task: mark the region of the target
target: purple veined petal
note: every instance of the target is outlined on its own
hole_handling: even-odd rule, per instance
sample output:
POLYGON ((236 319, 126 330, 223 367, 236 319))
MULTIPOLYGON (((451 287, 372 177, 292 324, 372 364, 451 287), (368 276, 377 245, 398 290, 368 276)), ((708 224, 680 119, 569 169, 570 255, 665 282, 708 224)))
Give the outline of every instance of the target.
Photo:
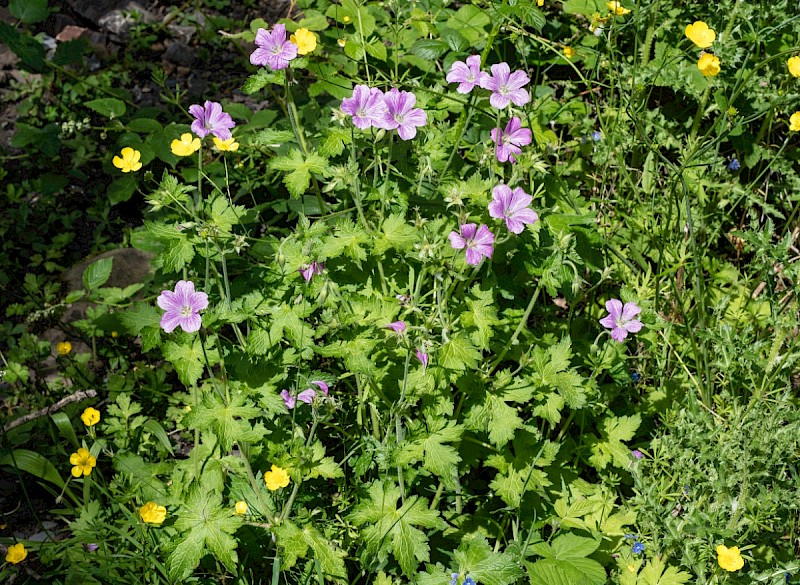
POLYGON ((467 264, 472 265, 478 265, 482 259, 482 255, 477 249, 473 248, 467 248, 466 253, 466 260, 467 264))
POLYGON ((621 313, 621 321, 629 321, 636 317, 641 312, 641 308, 632 302, 628 302, 623 306, 621 313))
POLYGON ((504 209, 501 202, 496 199, 494 199, 489 203, 488 208, 490 217, 497 219, 504 219, 504 209))
POLYGON ((523 232, 525 228, 525 224, 521 221, 515 218, 509 217, 505 221, 508 230, 515 234, 519 234, 523 232))
POLYGON ((521 120, 515 116, 510 119, 505 128, 504 133, 507 134, 513 134, 521 128, 521 120))
POLYGON ((252 52, 249 58, 252 65, 259 66, 267 66, 271 55, 266 49, 259 47, 252 52))
POLYGON ((631 333, 636 333, 640 331, 643 327, 643 323, 638 320, 633 320, 623 323, 622 327, 626 330, 631 333))
POLYGON ((272 41, 276 44, 282 44, 286 42, 286 29, 284 24, 278 23, 273 27, 272 36, 272 41))
POLYGON ((611 299, 606 302, 605 306, 607 311, 609 312, 609 316, 615 321, 621 316, 623 308, 621 301, 617 299, 611 299))
POLYGON ((414 126, 424 126, 427 122, 427 115, 425 111, 420 108, 414 108, 406 113, 404 117, 406 124, 410 124, 414 126))
POLYGON ((469 69, 473 71, 480 71, 480 62, 481 58, 480 55, 472 55, 466 58, 466 64, 469 69))
POLYGON ((400 320, 386 325, 385 327, 392 329, 395 333, 399 334, 404 333, 406 329, 406 325, 404 321, 400 320))
POLYGON ((195 332, 199 330, 201 326, 201 318, 199 314, 195 313, 191 315, 181 317, 180 324, 181 327, 185 332, 190 333, 195 332))
POLYGON ((530 79, 528 75, 524 71, 518 70, 510 74, 508 78, 507 85, 510 90, 517 90, 523 87, 529 83, 530 79))
POLYGON ((329 392, 329 388, 328 384, 324 381, 319 380, 317 381, 310 381, 312 382, 310 383, 315 385, 327 396, 329 392))
POLYGON ((296 400, 285 388, 280 394, 283 400, 286 407, 291 410, 296 406, 296 400))
POLYGON ((208 306, 208 297, 206 293, 202 292, 195 292, 192 299, 191 306, 194 311, 205 310, 208 306))
POLYGON ((607 316, 599 320, 600 324, 607 328, 612 329, 616 327, 616 322, 613 316, 611 315, 607 315, 607 316))
POLYGON ((407 124, 397 125, 398 134, 402 140, 409 140, 415 137, 417 133, 417 128, 413 125, 407 124))
POLYGON ((503 135, 503 130, 497 128, 493 128, 490 133, 490 136, 492 140, 496 143, 498 143, 502 141, 503 135))
POLYGON ((428 354, 421 351, 421 350, 417 349, 416 351, 416 355, 417 359, 421 362, 423 366, 424 371, 427 367, 429 359, 429 355, 428 354))
POLYGON ((527 90, 522 89, 518 89, 512 91, 507 94, 510 99, 514 104, 518 106, 522 106, 526 104, 530 101, 530 96, 527 90))
POLYGON ((532 224, 538 221, 538 214, 533 210, 529 208, 525 208, 518 211, 513 214, 514 219, 522 222, 526 224, 532 224))
POLYGON ((451 231, 448 236, 448 238, 450 241, 452 248, 457 249, 461 249, 465 248, 466 244, 465 240, 459 233, 455 231, 451 231))
POLYGON ((512 197, 508 208, 514 213, 518 212, 529 207, 532 202, 532 196, 528 195, 521 187, 516 187, 513 191, 512 197))
POLYGON ((466 82, 470 72, 469 67, 462 62, 457 61, 452 64, 445 80, 449 83, 454 83, 458 82, 461 83, 466 82))
POLYGON ((298 400, 307 404, 312 404, 313 400, 316 395, 316 391, 310 388, 305 390, 304 390, 297 395, 297 400, 298 400))
POLYGON ((508 141, 513 144, 519 147, 529 145, 532 139, 532 134, 529 129, 525 128, 526 129, 520 129, 509 135, 508 141))
POLYGON ((477 229, 476 224, 472 223, 468 223, 460 225, 460 232, 463 238, 467 240, 471 240, 475 237, 477 229))
POLYGON ((482 224, 475 235, 474 240, 478 245, 492 245, 495 239, 494 235, 485 224, 482 224))
POLYGON ((498 109, 502 109, 506 108, 509 104, 511 100, 508 96, 501 95, 501 94, 496 92, 491 94, 490 99, 490 104, 494 107, 498 109))
POLYGON ((509 80, 510 74, 510 70, 509 65, 505 62, 500 62, 502 63, 495 64, 491 66, 491 75, 497 84, 498 87, 502 85, 507 85, 509 80))
POLYGON ((179 314, 171 312, 166 312, 162 317, 160 321, 160 325, 163 330, 167 333, 171 333, 175 329, 181 324, 182 318, 179 314))
POLYGON ((621 342, 627 337, 628 333, 624 328, 619 327, 615 327, 611 333, 611 337, 616 341, 621 342))
POLYGON ((179 299, 175 299, 175 294, 173 291, 165 290, 157 297, 156 302, 159 307, 160 308, 166 311, 179 310, 181 305, 179 299))
POLYGON ((502 143, 497 145, 496 152, 496 157, 499 162, 509 162, 513 163, 517 161, 513 155, 521 153, 520 149, 516 148, 511 145, 502 144, 502 143))

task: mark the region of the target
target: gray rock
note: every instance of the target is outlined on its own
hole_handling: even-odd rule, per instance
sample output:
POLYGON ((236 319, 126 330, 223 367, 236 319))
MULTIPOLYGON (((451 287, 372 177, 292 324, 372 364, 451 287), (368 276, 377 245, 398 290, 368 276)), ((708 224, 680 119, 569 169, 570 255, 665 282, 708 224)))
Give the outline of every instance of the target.
POLYGON ((191 47, 180 41, 176 41, 169 45, 164 54, 164 59, 175 66, 189 67, 193 65, 195 61, 195 56, 194 51, 191 47))
POLYGON ((100 17, 97 23, 100 28, 123 39, 129 38, 130 29, 139 22, 153 22, 156 18, 138 3, 134 1, 129 1, 121 8, 115 9, 100 17))

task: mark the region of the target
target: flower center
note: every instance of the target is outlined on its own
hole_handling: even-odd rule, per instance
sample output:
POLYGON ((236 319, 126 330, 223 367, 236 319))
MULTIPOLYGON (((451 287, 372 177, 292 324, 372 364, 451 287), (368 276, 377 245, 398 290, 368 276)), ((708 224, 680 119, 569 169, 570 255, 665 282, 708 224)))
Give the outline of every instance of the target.
POLYGON ((399 124, 401 125, 404 124, 404 115, 400 114, 395 114, 394 117, 395 121, 399 124))
POLYGON ((503 96, 507 95, 510 91, 507 85, 504 84, 499 86, 498 91, 503 96))
POLYGON ((475 73, 471 72, 467 75, 467 82, 473 82, 476 80, 476 76, 475 73))
POLYGON ((271 48, 271 54, 276 56, 281 54, 283 49, 283 47, 279 45, 276 45, 271 48))
POLYGON ((189 305, 185 305, 181 307, 180 311, 180 315, 183 317, 188 317, 192 315, 193 311, 192 312, 192 307, 189 305))

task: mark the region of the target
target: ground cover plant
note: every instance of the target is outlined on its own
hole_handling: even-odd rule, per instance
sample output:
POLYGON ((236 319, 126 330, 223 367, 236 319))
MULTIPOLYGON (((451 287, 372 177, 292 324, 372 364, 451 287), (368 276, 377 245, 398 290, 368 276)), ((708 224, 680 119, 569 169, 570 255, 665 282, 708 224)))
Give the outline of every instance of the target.
MULTIPOLYGON (((88 264, 75 291, 65 292, 42 271, 32 271, 23 284, 30 300, 9 305, 3 327, 3 399, 10 415, 4 425, 0 465, 22 494, 4 512, 2 577, 20 583, 337 583, 669 585, 797 582, 800 577, 797 282, 798 141, 800 137, 800 19, 785 0, 770 4, 505 0, 298 1, 290 16, 273 23, 259 18, 218 33, 218 42, 238 47, 246 70, 238 86, 189 100, 156 72, 165 107, 137 110, 123 95, 95 97, 83 106, 93 125, 76 129, 108 179, 106 206, 138 202, 142 216, 123 243, 150 256, 150 275, 124 287, 109 285, 117 260, 107 256, 88 264), (36 322, 79 302, 89 304, 55 344, 42 339, 36 322), (49 524, 36 539, 16 529, 20 508, 47 515, 49 524), (35 365, 51 352, 55 374, 43 380, 35 365), (33 488, 47 495, 44 510, 32 504, 33 488)), ((37 42, 17 1, 18 28, 0 29, 11 48, 28 60, 37 42)), ((8 187, 9 198, 33 188, 22 181, 8 187)))

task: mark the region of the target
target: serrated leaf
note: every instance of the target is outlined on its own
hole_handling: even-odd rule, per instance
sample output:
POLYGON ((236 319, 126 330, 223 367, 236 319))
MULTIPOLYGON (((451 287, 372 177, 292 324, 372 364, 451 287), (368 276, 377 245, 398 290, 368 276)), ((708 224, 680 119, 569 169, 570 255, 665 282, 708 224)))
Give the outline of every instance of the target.
POLYGON ((134 306, 122 313, 118 313, 121 322, 127 332, 133 335, 139 335, 143 328, 149 326, 159 326, 162 312, 159 308, 149 303, 140 302, 133 305, 134 306))
POLYGON ((249 76, 245 81, 242 87, 242 92, 248 95, 252 95, 266 86, 270 84, 275 84, 282 85, 285 80, 285 70, 272 71, 266 68, 262 68, 255 74, 249 76))
POLYGON ((592 456, 589 457, 589 463, 601 471, 611 462, 615 467, 626 469, 630 463, 630 450, 621 442, 631 440, 641 423, 641 418, 639 413, 631 416, 613 417, 606 417, 602 422, 600 439, 594 438, 591 442, 592 456))
POLYGON ((168 273, 181 272, 186 265, 191 262, 195 255, 195 251, 193 245, 184 237, 170 241, 165 251, 157 257, 162 261, 163 270, 168 273))
POLYGON ((458 563, 459 574, 469 574, 478 583, 482 585, 510 585, 522 577, 523 572, 517 559, 510 554, 494 552, 487 541, 485 536, 477 533, 465 537, 454 554, 454 560, 458 563))
POLYGON ((181 343, 170 341, 164 344, 163 349, 164 358, 172 364, 178 374, 180 380, 187 386, 195 384, 202 374, 206 357, 209 361, 210 367, 219 361, 219 355, 211 340, 207 340, 205 355, 199 339, 195 338, 187 342, 181 343))
POLYGON ((47 0, 10 0, 8 7, 9 12, 23 23, 28 24, 33 24, 45 20, 49 15, 47 0))
POLYGON ((98 288, 105 284, 110 277, 113 265, 113 256, 95 261, 86 268, 83 273, 82 278, 85 290, 90 291, 98 288))
POLYGON ((430 61, 436 60, 448 50, 448 44, 440 40, 434 39, 422 39, 416 41, 411 48, 411 52, 423 59, 430 61))
POLYGON ((636 585, 682 585, 688 582, 692 577, 689 573, 680 570, 675 567, 666 567, 666 561, 660 557, 655 557, 649 559, 646 565, 639 574, 636 580, 636 585))
POLYGON ((261 414, 261 410, 255 406, 242 394, 234 394, 227 403, 219 396, 215 394, 208 394, 203 398, 203 402, 191 411, 184 417, 183 422, 188 429, 210 430, 217 436, 222 452, 229 452, 234 443, 254 443, 262 439, 266 431, 261 424, 254 426, 248 421, 261 414))
POLYGON ((110 119, 118 118, 126 113, 126 103, 116 98, 100 98, 83 103, 85 106, 98 113, 110 119))
POLYGON ((444 343, 439 351, 437 362, 441 367, 452 370, 461 371, 470 370, 475 368, 481 358, 481 354, 472 344, 467 338, 465 334, 460 332, 444 343))
POLYGON ((406 223, 403 214, 391 214, 382 224, 382 232, 375 242, 374 247, 376 255, 383 254, 387 249, 392 248, 402 252, 406 251, 412 248, 419 238, 417 231, 414 227, 406 223))
POLYGON ((326 159, 313 152, 304 157, 300 150, 292 149, 288 155, 276 157, 269 162, 269 168, 287 172, 284 178, 284 183, 293 197, 300 197, 310 186, 312 174, 316 174, 324 177, 329 174, 329 167, 326 159))

